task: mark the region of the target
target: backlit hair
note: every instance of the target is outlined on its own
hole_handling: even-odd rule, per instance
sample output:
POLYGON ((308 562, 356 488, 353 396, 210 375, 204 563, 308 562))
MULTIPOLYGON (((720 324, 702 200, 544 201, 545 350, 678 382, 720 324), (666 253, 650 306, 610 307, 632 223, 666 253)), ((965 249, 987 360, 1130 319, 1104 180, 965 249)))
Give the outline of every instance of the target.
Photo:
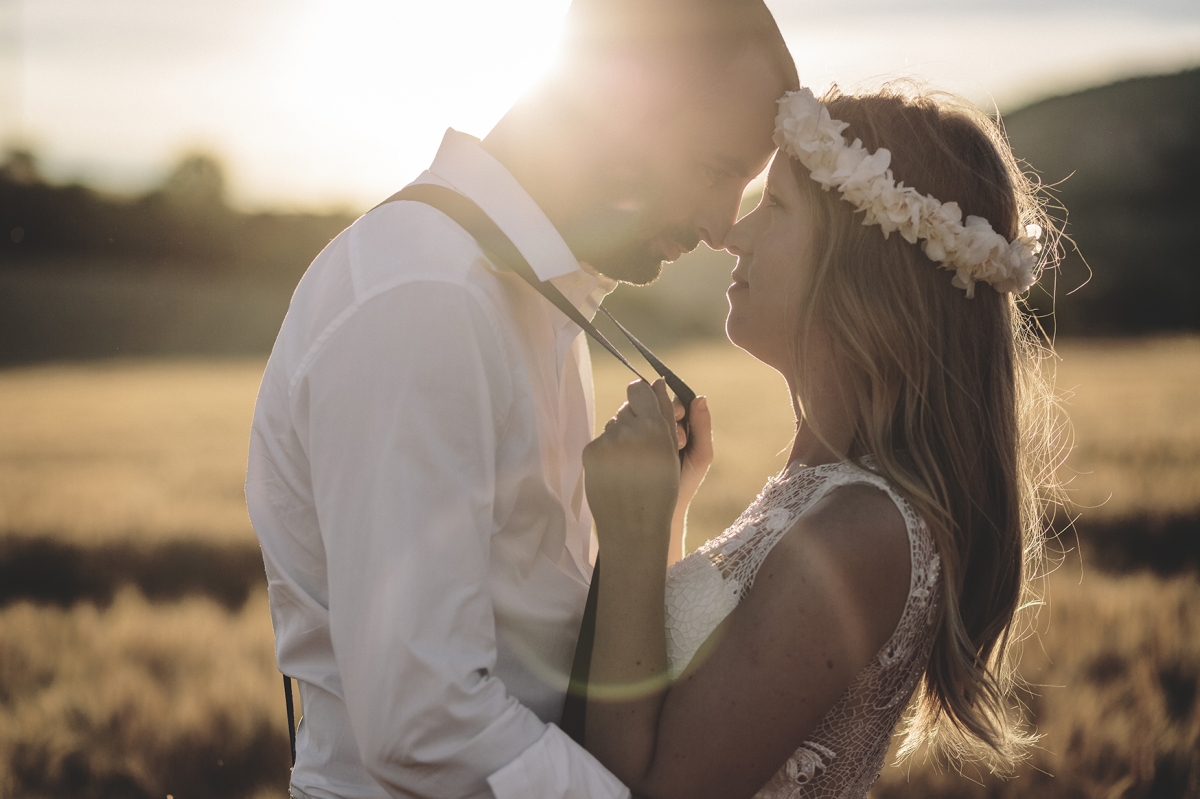
MULTIPOLYGON (((941 612, 931 658, 909 714, 903 756, 925 743, 955 760, 976 759, 1004 772, 1020 759, 1033 737, 1024 727, 1014 695, 1014 645, 1024 634, 1021 609, 1030 606, 1042 567, 1046 502, 1058 496, 1053 485, 1057 412, 1043 358, 1049 351, 1036 323, 1015 298, 981 283, 970 300, 914 245, 895 234, 886 239, 835 192, 824 192, 797 160, 790 163, 815 215, 814 269, 801 306, 796 342, 798 359, 816 330, 843 368, 843 389, 857 426, 847 459, 872 454, 878 471, 905 495, 927 522, 938 547, 943 573, 941 612)), ((895 179, 988 220, 996 231, 1012 240, 1029 222, 1053 230, 997 125, 968 104, 950 97, 890 87, 870 95, 848 96, 833 90, 822 99, 833 117, 848 123, 846 139, 860 138, 869 149, 890 148, 895 179)))

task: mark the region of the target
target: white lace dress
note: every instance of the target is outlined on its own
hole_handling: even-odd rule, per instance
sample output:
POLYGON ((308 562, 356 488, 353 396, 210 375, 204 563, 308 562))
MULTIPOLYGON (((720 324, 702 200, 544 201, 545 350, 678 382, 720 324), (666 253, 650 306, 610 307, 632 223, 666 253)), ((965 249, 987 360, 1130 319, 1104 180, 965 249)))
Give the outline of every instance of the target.
POLYGON ((803 512, 834 488, 852 484, 870 484, 890 495, 905 520, 910 544, 911 574, 909 593, 897 628, 875 658, 862 670, 812 734, 757 795, 755 799, 797 799, 804 797, 848 799, 865 797, 882 768, 891 737, 926 666, 932 644, 940 567, 934 544, 924 521, 885 479, 849 462, 809 467, 790 466, 766 484, 761 494, 727 531, 669 568, 665 585, 668 655, 672 678, 680 674, 709 635, 746 594, 767 555, 803 512))

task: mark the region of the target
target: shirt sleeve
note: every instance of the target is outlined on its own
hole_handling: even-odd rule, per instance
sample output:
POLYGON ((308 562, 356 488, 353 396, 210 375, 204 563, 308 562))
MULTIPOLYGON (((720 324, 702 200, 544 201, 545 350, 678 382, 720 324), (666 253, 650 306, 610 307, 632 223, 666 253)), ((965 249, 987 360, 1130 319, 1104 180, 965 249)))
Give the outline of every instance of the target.
POLYGON ((312 362, 295 402, 303 404, 314 497, 326 555, 330 632, 351 727, 364 766, 390 795, 432 797, 628 797, 628 791, 591 755, 509 695, 493 671, 496 660, 494 613, 488 586, 497 440, 511 407, 512 384, 503 343, 470 288, 426 280, 393 288, 361 304, 328 338, 312 362))

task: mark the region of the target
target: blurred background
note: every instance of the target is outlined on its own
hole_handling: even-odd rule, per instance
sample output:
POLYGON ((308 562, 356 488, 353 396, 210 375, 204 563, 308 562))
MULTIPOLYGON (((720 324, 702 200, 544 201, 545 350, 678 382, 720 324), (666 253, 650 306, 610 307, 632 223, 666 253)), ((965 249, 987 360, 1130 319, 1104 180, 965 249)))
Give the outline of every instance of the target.
MULTIPOLYGON (((566 0, 174 0, 0 0, 0 797, 283 797, 287 778, 287 737, 259 554, 242 496, 248 430, 259 378, 293 288, 314 255, 355 217, 414 178, 430 161, 447 125, 482 137, 520 94, 553 64, 566 0)), ((1192 0, 957 0, 769 0, 807 86, 855 88, 913 76, 1002 114, 1014 150, 1067 210, 1068 258, 1031 293, 1033 308, 1053 315, 1058 383, 1074 428, 1074 448, 1063 469, 1074 506, 1059 518, 1058 567, 1045 583, 1048 600, 1024 649, 1022 700, 1043 739, 1013 780, 937 767, 919 757, 884 772, 877 797, 1196 797, 1200 795, 1200 263, 1192 239, 1200 228, 1200 6, 1192 0)), ((693 508, 689 549, 723 530, 781 465, 793 424, 783 381, 723 340, 730 257, 701 247, 647 289, 618 289, 608 305, 710 399, 717 425, 717 461, 693 508)), ((615 411, 627 378, 601 354, 596 359, 598 414, 615 411)))

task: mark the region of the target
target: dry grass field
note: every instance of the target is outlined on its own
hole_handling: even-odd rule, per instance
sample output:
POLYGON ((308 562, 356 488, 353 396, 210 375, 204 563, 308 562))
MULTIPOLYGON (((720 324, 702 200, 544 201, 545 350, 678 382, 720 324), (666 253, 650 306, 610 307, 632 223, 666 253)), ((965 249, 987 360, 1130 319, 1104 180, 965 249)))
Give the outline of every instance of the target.
MULTIPOLYGON (((1059 347, 1058 358, 1046 366, 1057 369, 1056 384, 1074 431, 1075 446, 1060 477, 1066 482, 1072 503, 1090 519, 1118 519, 1133 515, 1168 516, 1193 513, 1200 508, 1200 337, 1072 342, 1059 347)), ((690 515, 696 545, 718 532, 753 498, 766 479, 783 467, 793 425, 793 414, 782 377, 731 345, 721 342, 671 352, 670 365, 700 394, 707 394, 714 418, 716 461, 690 515)), ((594 357, 597 387, 596 406, 600 424, 623 402, 628 372, 605 354, 594 357)))
MULTIPOLYGON (((262 361, 127 361, 30 367, 0 372, 0 797, 283 797, 286 782, 287 742, 261 567, 241 495, 247 436, 262 361)), ((1032 687, 1023 695, 1042 739, 1029 764, 1013 780, 935 769, 919 758, 886 770, 874 793, 880 797, 1200 797, 1200 587, 1196 546, 1200 536, 1200 338, 1127 341, 1068 343, 1059 348, 1058 379, 1075 427, 1076 448, 1067 464, 1084 547, 1067 553, 1047 584, 1049 601, 1026 648, 1021 671, 1032 687)), ((782 465, 792 425, 786 390, 778 376, 727 344, 703 344, 665 353, 673 368, 710 399, 716 426, 717 461, 693 508, 689 548, 721 530, 782 465)), ((615 411, 627 378, 616 365, 596 357, 598 417, 615 411)))

